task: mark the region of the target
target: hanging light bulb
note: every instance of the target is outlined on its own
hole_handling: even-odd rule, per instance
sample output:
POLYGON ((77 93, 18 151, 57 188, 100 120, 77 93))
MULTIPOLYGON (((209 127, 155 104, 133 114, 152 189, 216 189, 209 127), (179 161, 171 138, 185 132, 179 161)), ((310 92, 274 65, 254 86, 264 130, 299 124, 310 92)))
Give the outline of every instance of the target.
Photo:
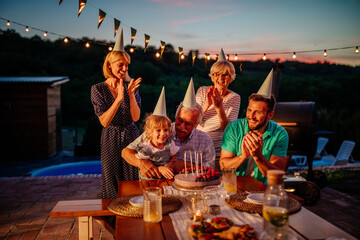
POLYGON ((130 48, 129 50, 132 54, 134 52, 134 48, 130 48))
POLYGON ((29 32, 29 28, 30 27, 26 26, 25 31, 28 32, 29 32))
POLYGON ((45 37, 47 37, 47 31, 45 31, 43 35, 45 37))
POLYGON ((355 53, 358 54, 359 52, 358 46, 356 46, 355 53))
POLYGON ((216 54, 216 60, 218 60, 219 56, 220 55, 216 54))
POLYGON ((325 48, 323 55, 325 56, 323 57, 327 57, 328 54, 327 53, 325 48))
POLYGON ((86 48, 89 48, 90 47, 90 43, 88 41, 85 45, 86 48))
POLYGON ((207 57, 207 60, 210 60, 211 58, 209 54, 207 57))
POLYGON ((228 55, 226 55, 226 60, 229 60, 230 56, 228 55))
POLYGON ((296 59, 296 52, 294 52, 292 58, 295 59, 296 59))
POLYGON ((186 58, 185 57, 182 53, 181 58, 182 60, 186 58))
POLYGON ((238 57, 236 53, 234 58, 236 62, 238 59, 238 57))
POLYGON ((112 51, 113 49, 110 45, 108 48, 109 51, 112 51))
POLYGON ((64 43, 68 43, 68 41, 69 41, 67 37, 64 38, 64 43))
POLYGON ((11 25, 9 19, 6 24, 8 26, 10 26, 11 25))
POLYGON ((265 61, 267 59, 266 54, 265 52, 264 55, 262 59, 265 61))
POLYGON ((155 55, 158 59, 160 57, 160 53, 158 52, 157 51, 155 55))

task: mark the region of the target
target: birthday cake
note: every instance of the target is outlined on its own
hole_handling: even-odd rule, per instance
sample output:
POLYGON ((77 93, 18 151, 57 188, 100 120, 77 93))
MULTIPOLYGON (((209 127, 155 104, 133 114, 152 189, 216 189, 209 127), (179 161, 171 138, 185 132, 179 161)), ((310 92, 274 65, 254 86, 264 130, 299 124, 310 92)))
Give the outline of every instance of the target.
POLYGON ((189 168, 185 169, 182 170, 179 174, 175 175, 174 179, 174 183, 177 187, 189 189, 201 189, 205 187, 206 186, 216 185, 220 184, 220 172, 217 170, 206 167, 203 167, 202 172, 199 168, 197 172, 196 171, 195 166, 194 169, 189 168))

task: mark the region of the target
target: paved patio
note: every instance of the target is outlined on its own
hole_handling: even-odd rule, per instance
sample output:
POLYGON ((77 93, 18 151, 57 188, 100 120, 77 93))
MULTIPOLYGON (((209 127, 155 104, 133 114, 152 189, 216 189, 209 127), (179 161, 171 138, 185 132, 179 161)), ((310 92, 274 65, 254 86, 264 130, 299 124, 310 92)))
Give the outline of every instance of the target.
MULTIPOLYGON (((49 218, 49 213, 58 200, 92 199, 99 198, 101 181, 101 175, 84 175, 82 176, 62 176, 40 177, 6 177, 0 178, 0 239, 47 239, 78 239, 78 224, 76 218, 49 218)), ((321 192, 321 199, 313 206, 307 208, 337 226, 360 239, 360 232, 358 231, 360 211, 360 201, 349 196, 328 188, 324 188, 321 192)), ((94 221, 94 239, 113 239, 113 236, 106 230, 94 221)))

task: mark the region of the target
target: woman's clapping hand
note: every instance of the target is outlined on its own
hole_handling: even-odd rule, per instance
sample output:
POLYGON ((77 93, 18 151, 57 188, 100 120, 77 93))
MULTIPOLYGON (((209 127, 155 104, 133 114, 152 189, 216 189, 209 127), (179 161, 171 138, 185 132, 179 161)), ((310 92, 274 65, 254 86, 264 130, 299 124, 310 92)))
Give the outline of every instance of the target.
POLYGON ((142 80, 142 78, 138 78, 137 80, 131 79, 131 80, 128 86, 128 92, 129 96, 134 94, 135 90, 140 87, 140 83, 142 80))

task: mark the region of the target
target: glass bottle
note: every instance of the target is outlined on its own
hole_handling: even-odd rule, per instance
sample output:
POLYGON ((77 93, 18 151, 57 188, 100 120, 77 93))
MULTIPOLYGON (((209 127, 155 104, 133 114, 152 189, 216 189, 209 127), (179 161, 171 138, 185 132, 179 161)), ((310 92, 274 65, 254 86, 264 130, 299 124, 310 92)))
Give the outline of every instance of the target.
POLYGON ((288 197, 286 192, 284 188, 284 178, 285 172, 281 170, 268 170, 267 175, 268 185, 264 194, 263 207, 263 216, 264 220, 263 231, 259 238, 264 240, 271 239, 273 240, 278 239, 296 239, 293 235, 289 233, 289 228, 288 223, 289 219, 288 202, 288 197))

